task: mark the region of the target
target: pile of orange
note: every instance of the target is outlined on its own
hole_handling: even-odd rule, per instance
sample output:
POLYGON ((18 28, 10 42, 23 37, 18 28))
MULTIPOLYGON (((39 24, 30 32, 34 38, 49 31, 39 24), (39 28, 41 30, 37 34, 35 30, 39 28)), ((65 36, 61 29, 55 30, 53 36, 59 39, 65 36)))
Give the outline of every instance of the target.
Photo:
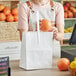
POLYGON ((18 21, 18 9, 16 8, 10 9, 9 7, 5 6, 2 4, 0 4, 0 21, 4 21, 11 22, 18 21))

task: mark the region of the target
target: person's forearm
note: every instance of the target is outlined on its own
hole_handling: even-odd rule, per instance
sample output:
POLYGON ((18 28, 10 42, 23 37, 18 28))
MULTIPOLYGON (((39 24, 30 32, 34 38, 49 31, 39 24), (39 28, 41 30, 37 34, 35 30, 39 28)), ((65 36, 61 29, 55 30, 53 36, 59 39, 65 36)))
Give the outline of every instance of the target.
POLYGON ((63 40, 64 38, 64 25, 57 25, 58 31, 59 41, 63 40))

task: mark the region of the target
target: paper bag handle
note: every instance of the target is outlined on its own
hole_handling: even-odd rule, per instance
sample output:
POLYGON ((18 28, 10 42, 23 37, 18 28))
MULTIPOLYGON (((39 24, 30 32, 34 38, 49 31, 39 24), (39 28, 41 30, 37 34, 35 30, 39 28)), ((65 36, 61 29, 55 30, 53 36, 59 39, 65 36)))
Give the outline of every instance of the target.
POLYGON ((40 32, 39 21, 39 13, 40 12, 36 11, 36 15, 37 21, 37 32, 40 32))
POLYGON ((37 25, 37 34, 38 38, 37 36, 38 40, 38 43, 40 43, 40 32, 39 21, 39 13, 40 12, 36 11, 36 15, 37 25))

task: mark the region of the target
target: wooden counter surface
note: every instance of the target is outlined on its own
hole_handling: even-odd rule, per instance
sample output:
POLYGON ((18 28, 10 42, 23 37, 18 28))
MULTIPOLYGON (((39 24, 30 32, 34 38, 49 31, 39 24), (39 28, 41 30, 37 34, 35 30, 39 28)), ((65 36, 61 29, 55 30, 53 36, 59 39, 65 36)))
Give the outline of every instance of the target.
MULTIPOLYGON (((58 71, 60 70, 56 67, 56 63, 55 65, 52 69, 38 70, 30 71, 26 71, 23 69, 19 68, 19 61, 11 61, 12 75, 13 76, 70 76, 70 75, 69 71, 58 71)), ((56 61, 55 60, 55 62, 56 62, 56 61)))

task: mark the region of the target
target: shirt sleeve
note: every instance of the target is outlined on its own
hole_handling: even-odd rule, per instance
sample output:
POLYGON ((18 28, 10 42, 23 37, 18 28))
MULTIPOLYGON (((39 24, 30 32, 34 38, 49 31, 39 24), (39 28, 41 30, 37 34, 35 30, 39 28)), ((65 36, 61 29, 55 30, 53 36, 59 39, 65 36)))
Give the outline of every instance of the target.
POLYGON ((63 25, 64 27, 64 10, 62 4, 58 3, 57 8, 57 9, 56 13, 57 11, 56 16, 56 25, 63 25))
POLYGON ((26 30, 27 32, 28 28, 28 16, 26 2, 25 4, 21 3, 19 5, 19 13, 18 18, 19 16, 18 23, 18 30, 21 29, 26 30))

